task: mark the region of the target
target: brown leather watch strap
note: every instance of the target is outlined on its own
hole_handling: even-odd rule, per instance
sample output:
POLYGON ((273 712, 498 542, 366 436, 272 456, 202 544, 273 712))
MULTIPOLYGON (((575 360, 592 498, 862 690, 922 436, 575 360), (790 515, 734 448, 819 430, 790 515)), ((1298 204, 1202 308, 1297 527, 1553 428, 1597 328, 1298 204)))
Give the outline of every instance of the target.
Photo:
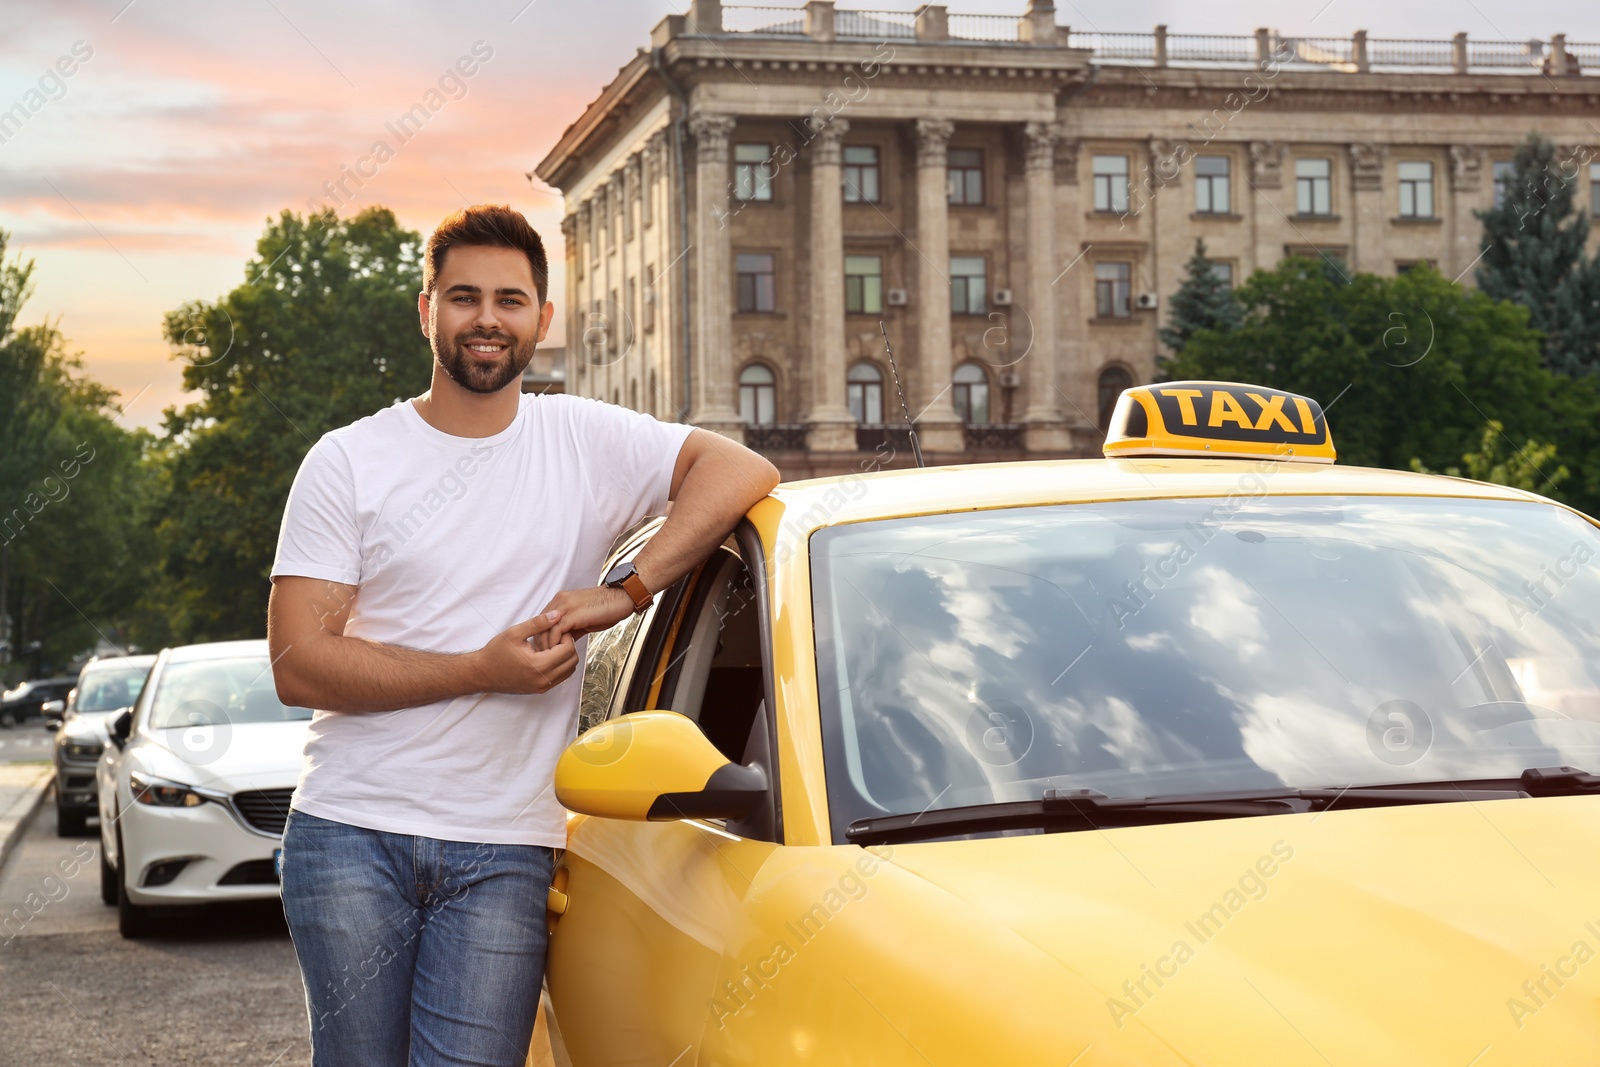
POLYGON ((621 588, 633 599, 636 614, 641 613, 649 607, 653 600, 653 596, 636 572, 628 574, 621 583, 621 588))

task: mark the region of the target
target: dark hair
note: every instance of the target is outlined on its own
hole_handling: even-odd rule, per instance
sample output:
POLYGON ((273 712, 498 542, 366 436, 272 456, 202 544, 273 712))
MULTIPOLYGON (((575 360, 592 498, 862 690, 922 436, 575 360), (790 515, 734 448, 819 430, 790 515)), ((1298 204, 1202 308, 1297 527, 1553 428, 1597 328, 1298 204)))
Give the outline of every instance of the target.
POLYGON ((519 250, 527 255, 541 306, 546 300, 548 288, 548 260, 542 240, 522 214, 505 205, 476 205, 456 212, 442 221, 428 240, 423 270, 423 290, 431 295, 449 249, 456 246, 490 246, 519 250))

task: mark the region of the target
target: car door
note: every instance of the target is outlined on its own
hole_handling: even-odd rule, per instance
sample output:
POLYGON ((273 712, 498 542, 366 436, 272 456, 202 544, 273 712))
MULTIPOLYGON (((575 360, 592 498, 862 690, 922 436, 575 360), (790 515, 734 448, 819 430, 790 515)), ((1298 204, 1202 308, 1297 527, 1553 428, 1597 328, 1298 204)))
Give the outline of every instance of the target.
MULTIPOLYGON (((566 913, 554 918, 547 972, 558 1033, 576 1067, 604 1064, 660 1065, 690 1062, 711 1017, 717 974, 727 945, 734 941, 749 880, 777 845, 771 808, 734 828, 717 821, 634 822, 570 815, 568 849, 557 871, 557 887, 567 895, 566 913)), ((729 758, 769 760, 765 676, 757 608, 749 577, 734 550, 726 548, 661 596, 644 619, 627 620, 592 644, 585 676, 584 717, 588 724, 636 710, 666 708, 691 716, 729 758)))
MULTIPOLYGON (((131 729, 128 740, 120 747, 109 737, 96 767, 96 789, 102 848, 108 863, 116 867, 120 862, 120 838, 116 831, 116 824, 120 816, 119 806, 120 796, 117 786, 122 758, 127 744, 132 742, 131 729)), ((146 710, 160 678, 162 661, 158 660, 147 677, 129 713, 135 723, 146 710)), ((110 731, 114 717, 105 724, 110 731)))

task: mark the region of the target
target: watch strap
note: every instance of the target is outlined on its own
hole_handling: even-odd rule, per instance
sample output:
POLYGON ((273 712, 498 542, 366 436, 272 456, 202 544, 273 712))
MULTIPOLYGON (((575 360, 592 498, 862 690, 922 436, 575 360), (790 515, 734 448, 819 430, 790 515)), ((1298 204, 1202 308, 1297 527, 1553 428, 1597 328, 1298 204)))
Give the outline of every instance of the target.
POLYGON ((630 596, 634 603, 635 613, 642 613, 653 602, 653 596, 635 571, 626 575, 620 583, 620 588, 630 596))

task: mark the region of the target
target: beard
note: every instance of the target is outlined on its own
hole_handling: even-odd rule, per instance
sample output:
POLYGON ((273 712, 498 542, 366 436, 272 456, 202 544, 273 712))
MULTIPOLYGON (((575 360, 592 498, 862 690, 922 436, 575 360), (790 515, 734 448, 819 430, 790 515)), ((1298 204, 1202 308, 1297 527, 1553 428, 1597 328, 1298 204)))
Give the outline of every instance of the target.
POLYGON ((488 333, 472 330, 451 339, 435 338, 432 345, 436 361, 448 376, 464 389, 477 394, 493 394, 518 380, 532 359, 537 343, 531 339, 519 342, 510 335, 502 333, 488 333), (498 358, 491 360, 468 354, 466 346, 478 342, 502 343, 507 346, 498 358))

